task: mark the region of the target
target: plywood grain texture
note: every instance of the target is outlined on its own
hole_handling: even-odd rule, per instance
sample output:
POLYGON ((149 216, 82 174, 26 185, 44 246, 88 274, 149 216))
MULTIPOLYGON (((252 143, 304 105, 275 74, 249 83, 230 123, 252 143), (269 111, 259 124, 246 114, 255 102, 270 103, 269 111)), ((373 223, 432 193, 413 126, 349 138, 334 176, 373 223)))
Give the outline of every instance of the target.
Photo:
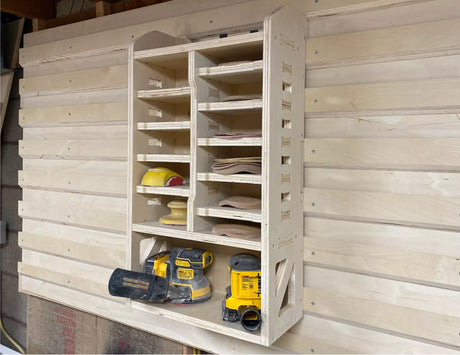
POLYGON ((157 13, 152 9, 135 10, 124 17, 119 14, 27 35, 19 60, 25 71, 20 121, 24 128, 24 166, 18 180, 25 190, 19 209, 23 222, 20 244, 24 251, 19 287, 26 292, 109 318, 212 352, 231 353, 285 352, 334 353, 458 353, 460 325, 458 251, 460 247, 458 155, 460 75, 458 68, 458 0, 367 0, 255 1, 204 1, 187 8, 182 0, 161 4, 157 13), (284 3, 296 3, 308 18, 310 34, 307 53, 305 144, 305 238, 304 319, 269 349, 153 315, 106 297, 104 285, 112 268, 125 265, 127 150, 127 83, 127 48, 132 39, 157 28, 172 35, 219 32, 221 28, 260 23, 264 16, 284 3), (79 284, 89 279, 87 291, 79 284), (108 175, 107 184, 99 179, 108 175))

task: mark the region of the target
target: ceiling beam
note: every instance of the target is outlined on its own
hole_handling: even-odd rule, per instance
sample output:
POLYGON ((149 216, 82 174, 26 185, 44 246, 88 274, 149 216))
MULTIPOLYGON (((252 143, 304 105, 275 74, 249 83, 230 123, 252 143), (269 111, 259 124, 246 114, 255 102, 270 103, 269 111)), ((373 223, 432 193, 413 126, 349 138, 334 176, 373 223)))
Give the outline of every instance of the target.
POLYGON ((37 18, 38 19, 50 19, 54 17, 55 13, 54 0, 1 0, 0 5, 1 11, 31 19, 37 18))

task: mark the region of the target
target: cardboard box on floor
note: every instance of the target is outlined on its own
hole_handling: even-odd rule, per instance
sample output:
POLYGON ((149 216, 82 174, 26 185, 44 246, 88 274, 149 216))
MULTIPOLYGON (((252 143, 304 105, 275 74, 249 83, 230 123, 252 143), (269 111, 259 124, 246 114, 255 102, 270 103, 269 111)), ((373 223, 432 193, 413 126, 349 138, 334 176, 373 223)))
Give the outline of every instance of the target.
POLYGON ((86 353, 93 354, 121 354, 125 353, 140 354, 182 354, 184 347, 180 344, 103 318, 35 297, 29 296, 28 305, 27 340, 27 353, 40 353, 49 354, 53 353, 72 354, 86 353))

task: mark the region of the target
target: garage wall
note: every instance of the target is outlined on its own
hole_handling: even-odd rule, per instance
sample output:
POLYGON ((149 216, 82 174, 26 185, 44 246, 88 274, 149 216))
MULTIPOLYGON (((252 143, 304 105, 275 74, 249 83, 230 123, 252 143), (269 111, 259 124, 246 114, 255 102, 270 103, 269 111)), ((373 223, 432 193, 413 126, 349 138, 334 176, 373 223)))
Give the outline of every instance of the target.
POLYGON ((383 353, 455 353, 460 350, 459 261, 459 146, 460 69, 458 64, 460 9, 458 0, 365 0, 251 1, 216 10, 204 10, 226 5, 232 1, 201 1, 196 15, 178 13, 182 0, 164 3, 156 15, 167 19, 148 21, 139 9, 126 14, 115 29, 109 17, 27 35, 20 57, 25 76, 20 84, 21 100, 20 123, 24 128, 24 139, 18 144, 24 167, 18 178, 24 194, 18 210, 24 225, 18 237, 24 260, 18 265, 22 291, 119 321, 184 343, 215 352, 264 352, 268 349, 189 326, 135 309, 108 295, 106 284, 113 268, 125 265, 127 201, 127 46, 133 38, 155 29, 177 36, 258 22, 281 4, 296 3, 308 17, 310 38, 307 43, 305 174, 305 264, 304 319, 269 349, 274 352, 383 353))

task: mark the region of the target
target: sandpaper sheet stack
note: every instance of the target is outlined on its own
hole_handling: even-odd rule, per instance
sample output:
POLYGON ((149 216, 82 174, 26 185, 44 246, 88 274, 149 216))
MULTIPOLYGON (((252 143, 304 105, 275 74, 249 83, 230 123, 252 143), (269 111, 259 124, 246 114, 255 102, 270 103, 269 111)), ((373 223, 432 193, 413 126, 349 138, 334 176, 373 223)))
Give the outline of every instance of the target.
POLYGON ((213 172, 224 175, 228 175, 240 173, 259 174, 261 173, 261 157, 241 157, 239 158, 215 159, 215 163, 211 167, 213 172))
POLYGON ((234 133, 230 132, 228 133, 215 133, 214 136, 215 138, 228 139, 232 139, 251 138, 259 138, 263 136, 261 134, 243 133, 234 133))
POLYGON ((242 239, 247 239, 260 238, 261 234, 261 230, 260 227, 242 224, 215 224, 212 230, 214 234, 220 235, 224 235, 230 237, 242 239))

